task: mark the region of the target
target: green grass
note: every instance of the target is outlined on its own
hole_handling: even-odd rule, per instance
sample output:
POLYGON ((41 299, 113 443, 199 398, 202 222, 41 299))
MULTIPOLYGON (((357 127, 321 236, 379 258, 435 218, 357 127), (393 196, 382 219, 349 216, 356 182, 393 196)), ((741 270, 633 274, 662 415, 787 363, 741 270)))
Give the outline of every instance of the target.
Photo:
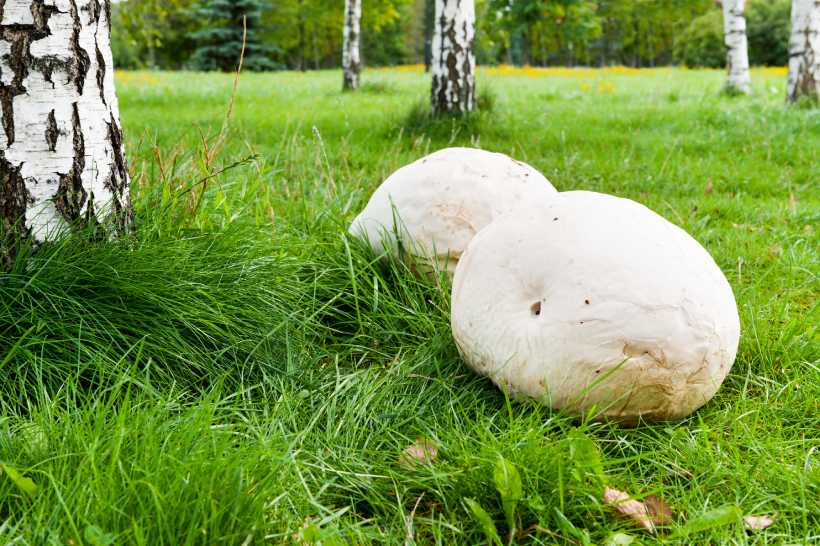
POLYGON ((614 532, 628 533, 642 543, 656 542, 601 504, 601 482, 636 495, 655 493, 674 507, 674 520, 659 537, 677 544, 805 544, 820 541, 820 352, 817 339, 820 208, 820 110, 784 106, 785 76, 754 70, 752 97, 722 96, 722 72, 661 69, 636 73, 555 71, 542 77, 478 73, 493 109, 466 120, 429 121, 415 106, 428 95, 427 76, 416 72, 365 72, 363 93, 342 93, 339 72, 243 75, 227 143, 209 166, 201 140, 214 141, 222 122, 233 79, 223 75, 125 73, 117 75, 138 221, 136 233, 115 242, 62 241, 18 258, 11 273, 0 275, 0 462, 34 481, 37 491, 31 496, 5 472, 0 477, 0 542, 27 544, 247 544, 304 542, 329 544, 480 543, 486 539, 464 500, 472 498, 490 515, 505 543, 509 527, 492 476, 501 455, 519 470, 523 493, 513 518, 521 544, 604 544, 614 532), (559 190, 588 189, 638 199, 689 231, 713 254, 735 289, 743 331, 737 362, 716 398, 685 421, 626 429, 574 420, 533 404, 509 401, 487 381, 475 376, 460 361, 449 331, 447 283, 416 279, 400 263, 382 264, 346 235, 346 226, 380 182, 394 169, 437 148, 458 143, 511 154, 541 170, 559 190), (423 435, 440 446, 435 464, 408 466, 397 463, 403 449, 423 435), (711 510, 734 505, 741 514, 779 514, 767 531, 746 532, 736 516, 708 519, 711 510))

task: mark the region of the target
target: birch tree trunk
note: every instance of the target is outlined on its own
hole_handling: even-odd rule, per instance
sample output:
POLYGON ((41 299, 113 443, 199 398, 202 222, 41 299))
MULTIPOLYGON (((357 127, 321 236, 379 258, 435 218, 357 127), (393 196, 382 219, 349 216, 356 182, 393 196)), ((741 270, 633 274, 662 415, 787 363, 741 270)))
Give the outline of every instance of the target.
POLYGON ((361 0, 345 0, 344 22, 343 35, 343 57, 342 61, 343 69, 343 90, 353 90, 359 88, 361 67, 360 56, 360 30, 361 8, 361 0))
POLYGON ((475 110, 475 59, 473 51, 475 14, 474 0, 435 0, 435 15, 432 45, 432 87, 431 100, 433 113, 465 113, 475 110))
POLYGON ((722 0, 724 32, 724 37, 727 50, 727 60, 728 72, 726 86, 728 91, 746 94, 750 93, 750 81, 748 51, 746 29, 746 22, 744 12, 745 0, 722 0))
MULTIPOLYGON (((128 179, 113 77, 114 73, 110 44, 110 0, 0 0, 0 104, 2 108, 2 130, 0 134, 0 227, 7 236, 14 230, 18 236, 41 242, 70 227, 92 224, 113 230, 124 230, 131 216, 128 179)), ((0 262, 5 257, 0 247, 0 262)))
POLYGON ((820 100, 820 0, 792 0, 791 23, 791 32, 789 44, 789 70, 787 88, 787 97, 792 103, 802 96, 807 96, 816 100, 820 100))
POLYGON ((432 39, 434 23, 434 17, 435 9, 434 4, 435 0, 424 0, 424 58, 425 72, 430 72, 432 61, 432 39))

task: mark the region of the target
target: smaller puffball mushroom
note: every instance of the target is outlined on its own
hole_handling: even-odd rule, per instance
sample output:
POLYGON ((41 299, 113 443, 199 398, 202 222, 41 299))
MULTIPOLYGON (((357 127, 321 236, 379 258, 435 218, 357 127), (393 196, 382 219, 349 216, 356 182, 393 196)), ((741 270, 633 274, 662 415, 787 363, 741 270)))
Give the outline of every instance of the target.
POLYGON ((714 396, 735 360, 739 337, 739 317, 731 286, 708 252, 683 230, 642 205, 629 200, 592 192, 576 191, 559 194, 546 206, 498 219, 474 237, 458 265, 453 282, 451 316, 453 335, 463 358, 470 367, 514 395, 521 395, 574 414, 585 414, 594 408, 598 419, 611 419, 627 423, 679 419, 696 410, 714 396))
POLYGON ((544 204, 557 193, 547 179, 532 167, 502 154, 469 148, 445 148, 418 160, 398 170, 388 177, 374 193, 365 208, 355 219, 350 228, 351 233, 369 242, 377 252, 409 257, 413 266, 428 273, 434 266, 451 274, 461 255, 475 234, 500 215, 510 212, 525 203, 544 204))

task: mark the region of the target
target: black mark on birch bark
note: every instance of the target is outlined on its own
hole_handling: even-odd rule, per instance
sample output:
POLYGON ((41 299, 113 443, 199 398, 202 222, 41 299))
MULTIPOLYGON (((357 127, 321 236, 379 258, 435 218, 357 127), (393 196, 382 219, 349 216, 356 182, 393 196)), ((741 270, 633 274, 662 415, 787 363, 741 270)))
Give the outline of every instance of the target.
POLYGON ((33 0, 31 8, 31 12, 33 17, 36 34, 32 36, 33 40, 38 40, 50 35, 51 33, 48 23, 52 14, 58 11, 57 6, 46 6, 43 0, 33 0))
POLYGON ((100 30, 99 26, 100 16, 102 12, 102 8, 98 0, 94 0, 86 8, 89 12, 89 24, 96 25, 95 34, 95 55, 97 64, 96 75, 96 80, 99 94, 103 104, 107 106, 104 90, 104 83, 106 68, 105 59, 99 47, 99 40, 98 33, 100 30))
POLYGON ((801 72, 798 76, 798 87, 797 96, 814 96, 818 86, 814 79, 814 75, 812 69, 815 63, 814 56, 814 50, 810 39, 811 29, 808 27, 804 33, 805 40, 801 54, 804 58, 804 62, 801 65, 801 72))
POLYGON ((98 89, 101 100, 104 105, 107 105, 105 98, 104 87, 105 70, 106 70, 105 60, 98 46, 95 45, 97 62, 96 79, 98 89))
POLYGON ((73 54, 72 57, 74 61, 74 68, 70 71, 70 75, 77 88, 79 94, 82 95, 86 76, 90 65, 90 59, 88 54, 80 45, 79 39, 82 28, 82 25, 76 4, 76 0, 70 0, 70 12, 73 22, 73 29, 70 47, 73 54))
POLYGON ((2 29, 2 39, 10 44, 10 52, 6 57, 8 66, 13 74, 10 85, 0 84, 0 103, 2 103, 3 127, 7 141, 7 146, 11 146, 15 140, 14 112, 13 103, 14 97, 27 93, 22 81, 27 77, 30 58, 29 48, 31 37, 29 32, 22 30, 11 30, 7 26, 2 29))
POLYGON ((15 255, 17 247, 16 240, 28 238, 30 234, 25 225, 25 215, 28 205, 34 202, 26 188, 25 183, 21 175, 21 166, 14 166, 6 159, 4 151, 0 150, 0 270, 6 269, 15 255))
MULTIPOLYGON (((8 67, 12 73, 11 78, 5 77, 6 81, 11 80, 9 84, 0 84, 0 102, 2 106, 3 120, 3 128, 7 138, 7 146, 14 143, 13 98, 27 92, 24 82, 28 75, 30 68, 42 72, 45 80, 51 83, 51 76, 54 67, 68 64, 64 61, 54 56, 45 56, 41 58, 34 58, 30 52, 31 43, 51 35, 49 20, 54 13, 58 11, 55 6, 46 6, 43 0, 34 0, 31 5, 33 24, 14 24, 0 26, 0 38, 9 44, 9 52, 5 57, 8 67)), ((2 9, 0 9, 0 20, 2 20, 2 9)))
POLYGON ((13 100, 13 94, 8 86, 0 86, 0 108, 2 111, 2 122, 3 128, 6 138, 6 145, 11 146, 14 142, 13 100))
POLYGON ((80 218, 80 212, 88 197, 82 183, 82 174, 85 167, 85 144, 80 119, 78 105, 74 102, 72 116, 73 144, 73 161, 72 166, 68 173, 60 175, 59 185, 54 200, 56 210, 70 225, 74 225, 80 218))
POLYGON ((56 123, 55 112, 52 108, 47 117, 45 138, 49 151, 54 152, 56 149, 57 140, 59 135, 59 131, 56 123))
POLYGON ((82 9, 88 11, 89 15, 89 24, 93 24, 95 25, 99 23, 100 15, 102 12, 102 7, 99 0, 94 0, 82 9))
POLYGON ((126 160, 123 151, 122 132, 113 114, 108 124, 108 138, 113 152, 113 163, 110 178, 104 182, 105 186, 112 194, 112 206, 117 229, 122 232, 132 222, 132 211, 128 194, 128 177, 126 160))

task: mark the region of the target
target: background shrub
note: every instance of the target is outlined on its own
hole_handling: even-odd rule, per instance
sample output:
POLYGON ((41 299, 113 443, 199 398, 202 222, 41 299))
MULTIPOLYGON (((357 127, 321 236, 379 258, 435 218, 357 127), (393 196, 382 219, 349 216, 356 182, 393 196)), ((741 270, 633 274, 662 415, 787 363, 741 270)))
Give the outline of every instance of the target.
MULTIPOLYGON (((782 66, 788 64, 788 46, 790 23, 790 0, 756 0, 747 5, 747 35, 749 46, 750 65, 782 66)), ((675 59, 688 67, 720 68, 726 65, 723 31, 723 18, 720 10, 714 10, 693 19, 676 44, 675 59)))

